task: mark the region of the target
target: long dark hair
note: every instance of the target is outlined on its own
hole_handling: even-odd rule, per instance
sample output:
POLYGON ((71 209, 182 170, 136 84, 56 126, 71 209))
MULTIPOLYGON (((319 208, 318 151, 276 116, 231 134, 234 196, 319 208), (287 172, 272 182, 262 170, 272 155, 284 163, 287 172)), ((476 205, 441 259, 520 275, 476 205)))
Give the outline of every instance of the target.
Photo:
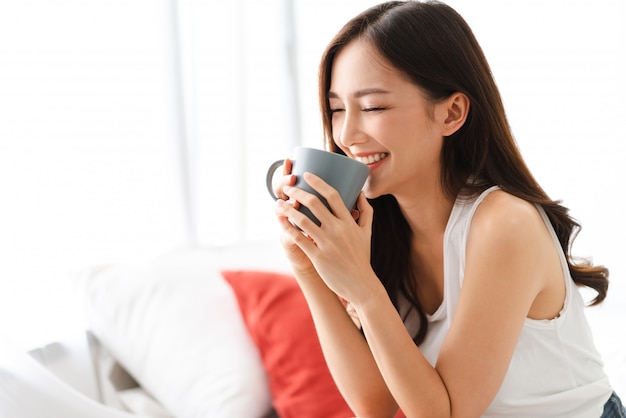
MULTIPOLYGON (((436 102, 445 99, 455 92, 462 92, 469 98, 471 105, 464 127, 445 139, 441 154, 441 181, 445 192, 451 200, 456 199, 461 191, 468 196, 475 196, 494 184, 500 186, 504 191, 530 202, 541 205, 546 212, 568 261, 570 273, 577 284, 593 288, 597 293, 590 305, 600 304, 605 298, 608 288, 608 270, 604 267, 576 260, 571 255, 571 245, 581 226, 569 215, 569 211, 557 201, 550 199, 531 174, 518 149, 510 129, 499 92, 484 54, 467 23, 455 10, 440 2, 390 1, 370 8, 348 22, 331 41, 322 57, 319 74, 319 93, 326 147, 334 152, 343 153, 334 143, 328 97, 331 70, 335 57, 343 47, 356 38, 364 40, 374 47, 380 55, 425 91, 429 101, 436 102)), ((394 197, 386 195, 370 200, 374 210, 372 238, 372 266, 383 283, 395 306, 399 309, 400 298, 407 300, 420 318, 420 329, 413 338, 418 345, 423 340, 427 331, 426 316, 417 296, 416 287, 417 279, 412 268, 410 252, 412 233, 394 197)))

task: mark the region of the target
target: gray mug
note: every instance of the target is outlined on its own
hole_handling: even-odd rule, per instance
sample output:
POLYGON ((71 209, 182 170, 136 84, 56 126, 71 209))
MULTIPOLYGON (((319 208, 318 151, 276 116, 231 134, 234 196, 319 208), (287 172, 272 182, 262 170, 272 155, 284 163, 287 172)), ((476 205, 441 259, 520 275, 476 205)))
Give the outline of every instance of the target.
MULTIPOLYGON (((315 191, 304 181, 303 176, 304 172, 310 172, 320 177, 331 186, 336 189, 348 209, 354 208, 359 194, 369 174, 369 167, 365 164, 347 157, 343 155, 319 149, 303 147, 295 147, 293 155, 292 164, 292 174, 296 176, 296 181, 294 186, 302 189, 319 197, 326 207, 330 209, 326 200, 315 191)), ((271 164, 267 171, 266 182, 267 189, 274 200, 279 199, 274 193, 272 182, 276 169, 284 164, 284 160, 280 159, 271 164)), ((298 210, 307 216, 319 226, 321 222, 304 205, 300 205, 298 210)))

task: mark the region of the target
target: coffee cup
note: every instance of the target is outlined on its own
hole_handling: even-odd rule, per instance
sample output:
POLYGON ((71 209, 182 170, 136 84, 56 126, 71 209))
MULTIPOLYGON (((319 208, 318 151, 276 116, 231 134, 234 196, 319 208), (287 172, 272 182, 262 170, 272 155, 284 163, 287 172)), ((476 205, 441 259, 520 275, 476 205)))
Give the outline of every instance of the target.
MULTIPOLYGON (((296 147, 293 152, 292 165, 292 174, 296 176, 296 181, 294 186, 302 189, 319 197, 326 207, 330 209, 329 205, 323 197, 309 186, 303 179, 303 173, 308 172, 313 173, 321 178, 338 192, 347 208, 351 209, 355 207, 358 196, 369 174, 369 167, 365 164, 340 154, 319 149, 304 147, 296 147)), ((267 189, 274 200, 278 199, 273 190, 273 179, 276 169, 284 164, 284 160, 280 159, 271 164, 267 171, 266 182, 267 189)), ((298 210, 308 217, 319 226, 321 222, 314 216, 308 208, 300 204, 298 210)))

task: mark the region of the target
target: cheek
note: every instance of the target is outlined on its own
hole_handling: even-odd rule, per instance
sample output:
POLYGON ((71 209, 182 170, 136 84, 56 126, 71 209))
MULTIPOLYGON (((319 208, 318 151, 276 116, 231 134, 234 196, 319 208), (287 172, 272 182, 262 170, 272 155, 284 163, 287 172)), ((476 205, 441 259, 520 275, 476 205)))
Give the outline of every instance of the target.
POLYGON ((406 140, 410 130, 407 126, 407 121, 403 119, 384 115, 377 118, 373 118, 367 125, 367 131, 369 135, 382 145, 390 149, 406 145, 406 140))
POLYGON ((341 144, 340 142, 341 138, 341 134, 343 126, 343 118, 339 115, 333 115, 331 121, 331 125, 333 142, 339 147, 341 148, 341 144))
POLYGON ((381 138, 386 138, 386 141, 390 147, 398 147, 405 148, 420 144, 424 146, 423 141, 431 137, 431 125, 429 121, 424 119, 424 115, 418 114, 414 112, 399 112, 395 114, 390 114, 383 122, 371 128, 375 130, 382 135, 381 138))
POLYGON ((349 155, 349 149, 343 146, 341 142, 337 139, 333 138, 333 139, 332 143, 335 145, 336 149, 343 151, 344 154, 349 155))

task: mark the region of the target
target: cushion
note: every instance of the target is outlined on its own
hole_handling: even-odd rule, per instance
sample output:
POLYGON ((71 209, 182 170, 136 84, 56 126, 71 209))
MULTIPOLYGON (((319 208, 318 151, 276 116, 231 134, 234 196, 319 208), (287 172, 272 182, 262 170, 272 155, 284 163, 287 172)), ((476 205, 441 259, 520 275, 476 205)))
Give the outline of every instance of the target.
POLYGON ((355 416, 339 393, 326 364, 307 303, 295 279, 290 274, 259 270, 223 270, 222 274, 234 291, 245 323, 254 343, 258 347, 262 361, 269 376, 269 382, 274 407, 280 418, 345 418, 355 416))
POLYGON ((271 397, 268 379, 260 355, 243 322, 234 293, 218 271, 225 265, 245 265, 245 258, 257 250, 237 250, 234 255, 214 250, 200 249, 192 251, 183 250, 170 253, 149 261, 92 267, 81 271, 75 276, 84 297, 87 325, 99 340, 142 387, 176 417, 223 417, 258 418, 271 409, 271 397))

